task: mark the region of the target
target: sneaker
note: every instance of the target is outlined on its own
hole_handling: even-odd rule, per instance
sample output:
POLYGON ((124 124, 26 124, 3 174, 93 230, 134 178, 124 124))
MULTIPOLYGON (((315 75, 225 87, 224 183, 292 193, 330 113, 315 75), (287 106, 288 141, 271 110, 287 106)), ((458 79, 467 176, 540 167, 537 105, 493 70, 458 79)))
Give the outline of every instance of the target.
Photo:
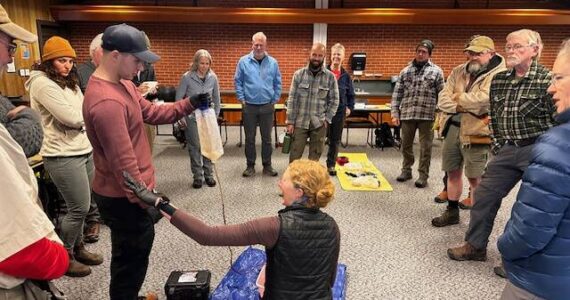
POLYGON ((217 183, 214 178, 209 177, 205 179, 206 184, 210 187, 212 187, 216 186, 216 182, 217 183))
POLYGON ((428 185, 427 178, 422 176, 423 177, 418 178, 415 182, 415 186, 418 188, 424 188, 428 185))
POLYGON ((101 255, 89 252, 82 243, 80 245, 75 247, 74 250, 74 256, 75 260, 85 265, 99 265, 103 263, 103 258, 101 255))
POLYGON ((194 179, 192 185, 193 188, 196 189, 200 189, 202 187, 203 183, 204 182, 200 179, 194 179))
MULTIPOLYGON (((263 168, 263 174, 265 175, 274 177, 278 175, 278 172, 270 166, 267 166, 263 168)), ((245 172, 244 173, 245 175, 245 172)))
POLYGON ((408 180, 412 179, 412 175, 411 172, 408 172, 404 171, 395 179, 399 182, 404 182, 408 180))
POLYGON ((438 195, 434 197, 434 201, 437 203, 443 203, 447 202, 448 198, 447 191, 443 190, 445 191, 441 191, 438 195))
POLYGON ((470 260, 471 261, 485 261, 487 258, 486 253, 486 249, 477 249, 470 244, 467 241, 464 245, 457 247, 448 249, 447 252, 448 257, 453 260, 462 261, 470 260))
POLYGON ((254 175, 255 173, 255 171, 254 167, 247 167, 242 174, 243 177, 250 177, 254 175))
POLYGON ((458 207, 465 210, 471 209, 473 205, 471 197, 468 197, 459 202, 458 207))
POLYGON ((503 266, 501 265, 493 268, 494 273, 498 276, 502 278, 507 278, 507 275, 505 270, 503 266))
POLYGON ((327 168, 327 169, 330 176, 336 176, 337 174, 337 172, 334 166, 330 167, 327 168))
POLYGON ((98 241, 99 240, 100 224, 97 222, 90 222, 85 226, 83 242, 88 243, 94 243, 98 241))
POLYGON ((459 222, 459 209, 456 208, 454 209, 448 207, 443 213, 441 216, 432 219, 432 225, 436 227, 444 227, 450 225, 458 224, 459 222))

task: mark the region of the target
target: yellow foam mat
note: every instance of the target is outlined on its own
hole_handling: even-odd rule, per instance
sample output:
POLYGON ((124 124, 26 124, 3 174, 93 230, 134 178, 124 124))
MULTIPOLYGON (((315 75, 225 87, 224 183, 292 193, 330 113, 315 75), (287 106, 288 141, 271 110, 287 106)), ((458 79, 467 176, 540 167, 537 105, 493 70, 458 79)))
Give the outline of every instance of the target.
POLYGON ((348 176, 345 171, 352 172, 347 167, 336 164, 335 168, 337 172, 337 176, 340 182, 342 189, 348 191, 385 191, 389 192, 393 191, 393 188, 380 171, 376 167, 373 163, 369 161, 365 153, 339 153, 338 156, 344 156, 348 157, 350 163, 360 163, 363 167, 362 171, 373 173, 375 174, 377 179, 380 181, 380 185, 378 188, 374 188, 365 186, 353 186, 352 181, 353 177, 348 176))

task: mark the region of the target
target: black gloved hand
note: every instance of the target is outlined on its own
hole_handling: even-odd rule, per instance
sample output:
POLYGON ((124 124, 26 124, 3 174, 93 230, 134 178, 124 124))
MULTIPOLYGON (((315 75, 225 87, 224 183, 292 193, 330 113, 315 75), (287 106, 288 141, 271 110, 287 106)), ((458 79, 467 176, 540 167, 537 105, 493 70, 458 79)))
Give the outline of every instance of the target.
POLYGON ((200 93, 202 94, 197 94, 192 96, 189 100, 192 106, 196 109, 206 109, 208 108, 211 101, 211 97, 209 93, 200 93))
POLYGON ((159 195, 154 193, 146 188, 144 184, 136 181, 127 171, 123 171, 123 176, 125 185, 132 191, 133 191, 138 198, 144 203, 153 207, 156 207, 158 200, 162 197, 159 195))

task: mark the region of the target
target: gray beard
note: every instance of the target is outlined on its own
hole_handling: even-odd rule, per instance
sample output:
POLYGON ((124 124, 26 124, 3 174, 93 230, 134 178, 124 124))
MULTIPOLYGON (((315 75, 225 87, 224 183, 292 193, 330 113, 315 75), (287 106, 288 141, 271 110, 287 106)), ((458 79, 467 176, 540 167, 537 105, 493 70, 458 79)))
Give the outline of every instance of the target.
POLYGON ((474 75, 476 74, 483 69, 483 65, 482 65, 478 63, 470 62, 467 67, 467 72, 470 74, 474 75))

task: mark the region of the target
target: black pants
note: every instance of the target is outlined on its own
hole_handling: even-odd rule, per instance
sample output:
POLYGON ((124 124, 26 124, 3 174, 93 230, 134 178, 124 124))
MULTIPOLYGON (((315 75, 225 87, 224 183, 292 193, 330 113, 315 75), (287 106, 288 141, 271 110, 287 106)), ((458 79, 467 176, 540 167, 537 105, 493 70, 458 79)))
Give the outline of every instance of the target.
POLYGON ((327 136, 328 142, 328 146, 327 159, 326 161, 327 167, 334 167, 335 165, 339 150, 339 145, 342 137, 342 133, 344 125, 346 111, 345 107, 335 114, 332 120, 332 122, 328 128, 327 136))
POLYGON ((93 197, 97 204, 102 218, 105 223, 111 230, 112 253, 111 264, 111 279, 109 291, 111 300, 126 300, 137 299, 138 293, 144 281, 149 261, 149 257, 153 243, 154 237, 154 223, 151 217, 146 211, 136 204, 131 203, 125 198, 115 198, 102 196, 93 192, 93 197))

